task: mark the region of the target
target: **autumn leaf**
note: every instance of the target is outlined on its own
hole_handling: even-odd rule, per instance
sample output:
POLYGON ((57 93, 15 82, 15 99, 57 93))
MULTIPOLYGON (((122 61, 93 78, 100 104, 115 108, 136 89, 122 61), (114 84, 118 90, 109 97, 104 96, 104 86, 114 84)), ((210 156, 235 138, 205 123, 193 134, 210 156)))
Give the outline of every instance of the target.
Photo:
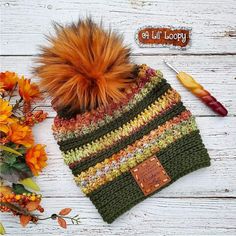
POLYGON ((65 220, 63 218, 59 217, 58 218, 58 223, 61 227, 66 229, 67 228, 67 224, 65 220))
POLYGON ((21 215, 20 218, 20 222, 23 227, 25 227, 29 222, 31 220, 31 216, 27 215, 21 215))
POLYGON ((73 209, 69 208, 66 208, 62 209, 59 213, 59 215, 64 215, 62 216, 68 215, 71 211, 73 209))
POLYGON ((33 211, 37 209, 40 203, 39 201, 32 201, 34 202, 30 202, 26 205, 26 209, 29 211, 33 211))

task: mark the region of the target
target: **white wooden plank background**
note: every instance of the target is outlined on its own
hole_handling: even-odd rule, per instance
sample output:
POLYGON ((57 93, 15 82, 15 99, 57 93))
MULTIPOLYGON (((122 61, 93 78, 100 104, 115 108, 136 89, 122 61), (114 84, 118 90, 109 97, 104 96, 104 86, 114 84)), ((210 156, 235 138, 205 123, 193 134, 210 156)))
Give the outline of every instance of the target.
POLYGON ((187 51, 182 53, 206 54, 204 53, 236 53, 236 47, 235 37, 236 31, 235 26, 236 20, 235 15, 236 5, 234 0, 216 0, 210 1, 200 0, 196 1, 186 0, 179 1, 175 0, 164 0, 160 1, 156 0, 121 0, 117 1, 95 0, 70 0, 66 1, 62 0, 49 0, 45 1, 39 0, 35 1, 21 0, 1 0, 2 16, 2 54, 6 55, 13 54, 31 55, 36 53, 37 49, 35 46, 43 41, 43 34, 48 33, 52 28, 50 23, 53 20, 63 23, 67 23, 78 19, 78 16, 92 15, 97 21, 102 18, 106 27, 110 26, 124 33, 126 42, 132 44, 135 54, 150 54, 171 53, 180 54, 180 51, 171 51, 167 49, 152 49, 138 48, 134 41, 134 33, 136 29, 144 24, 187 26, 193 28, 193 40, 192 47, 187 51))
POLYGON ((49 221, 21 229, 16 219, 6 214, 1 214, 0 219, 6 227, 9 235, 34 235, 38 236, 55 235, 208 235, 236 235, 236 16, 236 1, 232 0, 196 1, 187 0, 175 1, 150 1, 142 0, 100 1, 56 0, 52 1, 0 0, 1 15, 0 30, 1 47, 0 52, 0 71, 12 70, 30 77, 34 57, 38 52, 37 45, 44 42, 43 34, 47 34, 52 29, 50 22, 54 20, 63 23, 75 20, 80 16, 92 15, 96 21, 103 17, 105 27, 111 26, 117 30, 124 33, 125 40, 133 49, 133 60, 137 63, 146 63, 155 68, 161 69, 167 79, 180 93, 185 104, 195 115, 205 144, 209 151, 212 163, 211 167, 199 170, 183 178, 161 192, 146 200, 121 217, 111 225, 104 223, 95 208, 74 183, 70 172, 63 162, 58 148, 52 136, 50 129, 55 113, 50 107, 50 102, 47 98, 41 105, 49 114, 49 118, 34 130, 37 142, 46 144, 49 158, 49 165, 37 180, 44 196, 43 204, 48 215, 65 207, 72 207, 74 212, 79 212, 81 217, 81 224, 76 226, 70 224, 67 230, 60 229, 55 222, 49 221), (193 28, 191 48, 186 51, 178 51, 165 48, 138 48, 134 41, 134 30, 145 24, 187 26, 193 28), (164 58, 172 62, 177 67, 190 73, 229 109, 229 116, 225 118, 218 117, 181 86, 171 71, 161 62, 164 58))

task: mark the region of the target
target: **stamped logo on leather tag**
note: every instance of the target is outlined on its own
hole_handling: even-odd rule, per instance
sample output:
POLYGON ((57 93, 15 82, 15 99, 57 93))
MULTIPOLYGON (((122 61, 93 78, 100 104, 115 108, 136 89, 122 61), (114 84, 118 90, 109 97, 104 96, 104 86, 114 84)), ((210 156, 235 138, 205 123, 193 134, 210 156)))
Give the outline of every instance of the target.
POLYGON ((168 175, 163 167, 159 161, 156 157, 152 156, 146 160, 135 167, 131 169, 131 173, 139 186, 144 194, 146 196, 152 193, 165 185, 171 181, 170 177, 168 175))
POLYGON ((135 35, 135 39, 137 44, 141 47, 168 47, 176 49, 187 49, 190 45, 191 28, 181 27, 178 28, 174 27, 169 27, 149 26, 145 26, 143 27, 138 29, 135 35))

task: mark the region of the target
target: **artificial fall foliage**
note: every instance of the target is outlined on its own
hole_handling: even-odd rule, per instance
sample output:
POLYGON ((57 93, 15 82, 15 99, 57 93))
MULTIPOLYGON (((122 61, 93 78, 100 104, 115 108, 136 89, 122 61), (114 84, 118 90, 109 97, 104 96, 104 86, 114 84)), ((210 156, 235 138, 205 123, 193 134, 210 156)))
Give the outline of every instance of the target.
MULTIPOLYGON (((35 192, 41 191, 39 187, 32 178, 39 175, 47 164, 47 155, 45 149, 45 145, 39 144, 35 144, 32 129, 34 125, 45 120, 48 114, 41 110, 36 110, 37 106, 32 106, 38 101, 43 99, 42 95, 37 84, 31 82, 31 80, 24 78, 24 76, 19 77, 16 73, 8 71, 0 74, 0 148, 1 152, 0 159, 0 212, 10 212, 15 216, 19 217, 21 225, 24 227, 30 222, 36 223, 40 220, 51 219, 57 219, 59 226, 66 228, 67 223, 64 218, 69 219, 74 223, 78 223, 78 216, 74 217, 65 216, 70 213, 71 209, 67 208, 49 217, 43 218, 34 212, 39 212, 43 214, 44 210, 41 204, 42 195, 35 192)), ((4 234, 5 230, 0 221, 0 234, 4 234)))
POLYGON ((42 111, 34 111, 35 108, 31 107, 37 100, 42 99, 42 97, 37 84, 31 82, 30 80, 23 77, 19 77, 15 72, 8 72, 0 73, 0 89, 1 93, 0 104, 1 109, 0 112, 0 143, 1 153, 0 176, 5 180, 12 183, 17 183, 27 178, 29 178, 39 174, 46 165, 47 157, 45 150, 45 146, 40 144, 35 144, 32 129, 33 126, 38 123, 44 121, 48 114, 42 111))

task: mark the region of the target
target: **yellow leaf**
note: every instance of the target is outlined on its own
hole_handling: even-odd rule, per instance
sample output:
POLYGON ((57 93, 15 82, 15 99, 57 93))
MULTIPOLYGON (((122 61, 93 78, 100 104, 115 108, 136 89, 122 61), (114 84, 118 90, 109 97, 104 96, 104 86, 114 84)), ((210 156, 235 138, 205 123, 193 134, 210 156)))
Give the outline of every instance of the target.
POLYGON ((25 178, 27 179, 24 179, 20 181, 19 182, 25 186, 35 191, 40 191, 40 189, 38 185, 30 178, 25 178))
POLYGON ((21 156, 23 155, 19 152, 18 152, 15 150, 9 147, 2 145, 0 145, 0 150, 2 150, 15 154, 19 156, 21 156))
POLYGON ((0 234, 3 235, 7 232, 5 230, 4 227, 0 221, 0 234))

